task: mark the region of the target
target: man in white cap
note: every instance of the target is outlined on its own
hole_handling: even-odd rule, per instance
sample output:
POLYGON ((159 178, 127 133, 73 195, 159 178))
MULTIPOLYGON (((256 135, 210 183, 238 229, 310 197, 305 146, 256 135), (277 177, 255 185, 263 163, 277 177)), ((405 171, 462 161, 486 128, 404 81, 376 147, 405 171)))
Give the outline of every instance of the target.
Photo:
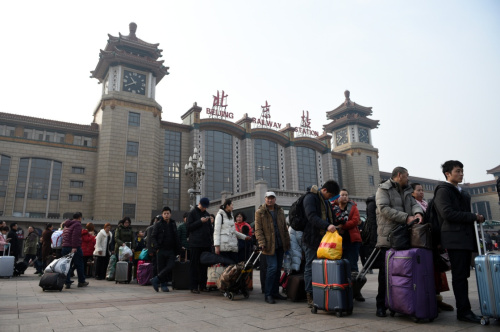
POLYGON ((279 294, 279 281, 283 260, 284 253, 290 249, 290 239, 285 219, 284 211, 280 206, 276 204, 276 194, 270 191, 265 193, 265 203, 259 207, 255 214, 255 233, 258 243, 267 262, 267 269, 265 285, 265 301, 270 304, 275 304, 275 299, 286 300, 286 297, 279 294))

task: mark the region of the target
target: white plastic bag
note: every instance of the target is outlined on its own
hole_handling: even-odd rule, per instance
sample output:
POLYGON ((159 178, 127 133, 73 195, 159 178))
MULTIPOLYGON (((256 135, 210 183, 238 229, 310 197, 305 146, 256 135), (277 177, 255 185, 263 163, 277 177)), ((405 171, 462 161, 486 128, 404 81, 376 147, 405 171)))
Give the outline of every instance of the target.
POLYGON ((124 246, 120 246, 119 249, 119 260, 122 261, 128 261, 131 256, 132 258, 133 253, 131 249, 127 246, 126 245, 124 246))
POLYGON ((52 272, 65 274, 66 276, 69 272, 70 268, 72 259, 73 259, 74 253, 71 253, 53 261, 49 264, 45 270, 45 272, 52 273, 52 272))

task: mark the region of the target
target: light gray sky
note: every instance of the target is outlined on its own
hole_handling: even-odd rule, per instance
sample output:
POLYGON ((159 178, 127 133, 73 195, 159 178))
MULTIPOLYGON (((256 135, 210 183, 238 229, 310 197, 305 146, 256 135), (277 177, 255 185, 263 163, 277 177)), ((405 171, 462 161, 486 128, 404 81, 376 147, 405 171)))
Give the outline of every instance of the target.
POLYGON ((379 148, 379 169, 390 172, 397 165, 406 166, 411 175, 442 180, 439 164, 449 159, 460 159, 465 165, 465 182, 476 182, 494 179, 485 171, 500 164, 499 141, 500 109, 500 1, 492 0, 461 1, 457 0, 358 1, 258 1, 121 1, 11 1, 2 5, 1 27, 3 44, 0 60, 2 64, 0 111, 88 125, 101 94, 101 85, 88 77, 98 62, 99 50, 106 46, 108 35, 128 34, 128 23, 138 23, 137 36, 150 43, 160 43, 166 65, 171 71, 157 86, 156 99, 163 107, 163 120, 181 123, 180 117, 195 101, 204 109, 212 105, 212 96, 220 89, 228 94, 228 108, 238 120, 246 113, 257 118, 265 101, 270 102, 272 121, 299 126, 303 109, 309 111, 312 129, 320 131, 327 122, 325 113, 339 106, 344 100, 343 90, 351 90, 351 101, 374 108, 372 118, 380 120, 380 127, 372 131, 373 145, 379 148))

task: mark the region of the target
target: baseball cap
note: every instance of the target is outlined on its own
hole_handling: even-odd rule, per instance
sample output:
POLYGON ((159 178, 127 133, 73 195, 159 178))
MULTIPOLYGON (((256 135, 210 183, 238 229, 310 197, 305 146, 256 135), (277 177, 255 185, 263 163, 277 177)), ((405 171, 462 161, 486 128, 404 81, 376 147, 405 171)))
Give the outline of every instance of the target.
POLYGON ((210 202, 208 198, 204 197, 202 198, 201 198, 199 203, 200 203, 202 207, 207 208, 209 207, 210 202))
POLYGON ((265 197, 269 197, 273 196, 271 197, 276 197, 276 194, 274 192, 270 191, 268 191, 267 193, 266 191, 265 197))

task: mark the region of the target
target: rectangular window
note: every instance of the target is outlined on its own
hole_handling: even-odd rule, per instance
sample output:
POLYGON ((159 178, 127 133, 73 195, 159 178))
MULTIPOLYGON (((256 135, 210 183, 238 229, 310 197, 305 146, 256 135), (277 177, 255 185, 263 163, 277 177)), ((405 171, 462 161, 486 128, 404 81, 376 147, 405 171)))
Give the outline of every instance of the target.
POLYGON ((140 115, 139 113, 129 112, 129 116, 128 121, 129 126, 140 126, 140 115))
POLYGON ((164 137, 164 148, 163 171, 163 205, 168 206, 174 211, 178 211, 180 208, 180 181, 181 169, 180 165, 181 161, 181 132, 167 131, 166 129, 164 137))
POLYGON ((65 135, 60 133, 56 133, 55 136, 55 142, 61 143, 65 143, 64 142, 65 135))
POLYGON ((85 168, 81 167, 72 167, 72 173, 75 174, 84 174, 85 168))
POLYGON ((83 181, 70 181, 70 187, 75 188, 79 188, 83 187, 83 181))
MULTIPOLYGON (((138 142, 128 141, 127 144, 127 155, 130 156, 138 156, 138 152, 139 144, 138 142)), ((180 149, 180 144, 179 147, 180 149)))
POLYGON ((375 184, 374 180, 374 176, 370 175, 369 176, 369 182, 370 186, 374 186, 375 184))
POLYGON ((7 188, 10 166, 11 158, 7 156, 1 155, 0 156, 0 197, 6 197, 7 188))
POLYGON ((137 185, 137 173, 135 172, 125 172, 125 186, 128 187, 136 187, 137 185))
POLYGON ((131 218, 131 219, 135 219, 135 215, 136 205, 134 204, 124 203, 123 206, 123 216, 127 216, 131 218))
POLYGON ((371 156, 367 156, 367 164, 370 166, 372 166, 372 157, 371 156))
POLYGON ((83 195, 71 194, 69 194, 69 201, 82 201, 83 197, 83 195))

